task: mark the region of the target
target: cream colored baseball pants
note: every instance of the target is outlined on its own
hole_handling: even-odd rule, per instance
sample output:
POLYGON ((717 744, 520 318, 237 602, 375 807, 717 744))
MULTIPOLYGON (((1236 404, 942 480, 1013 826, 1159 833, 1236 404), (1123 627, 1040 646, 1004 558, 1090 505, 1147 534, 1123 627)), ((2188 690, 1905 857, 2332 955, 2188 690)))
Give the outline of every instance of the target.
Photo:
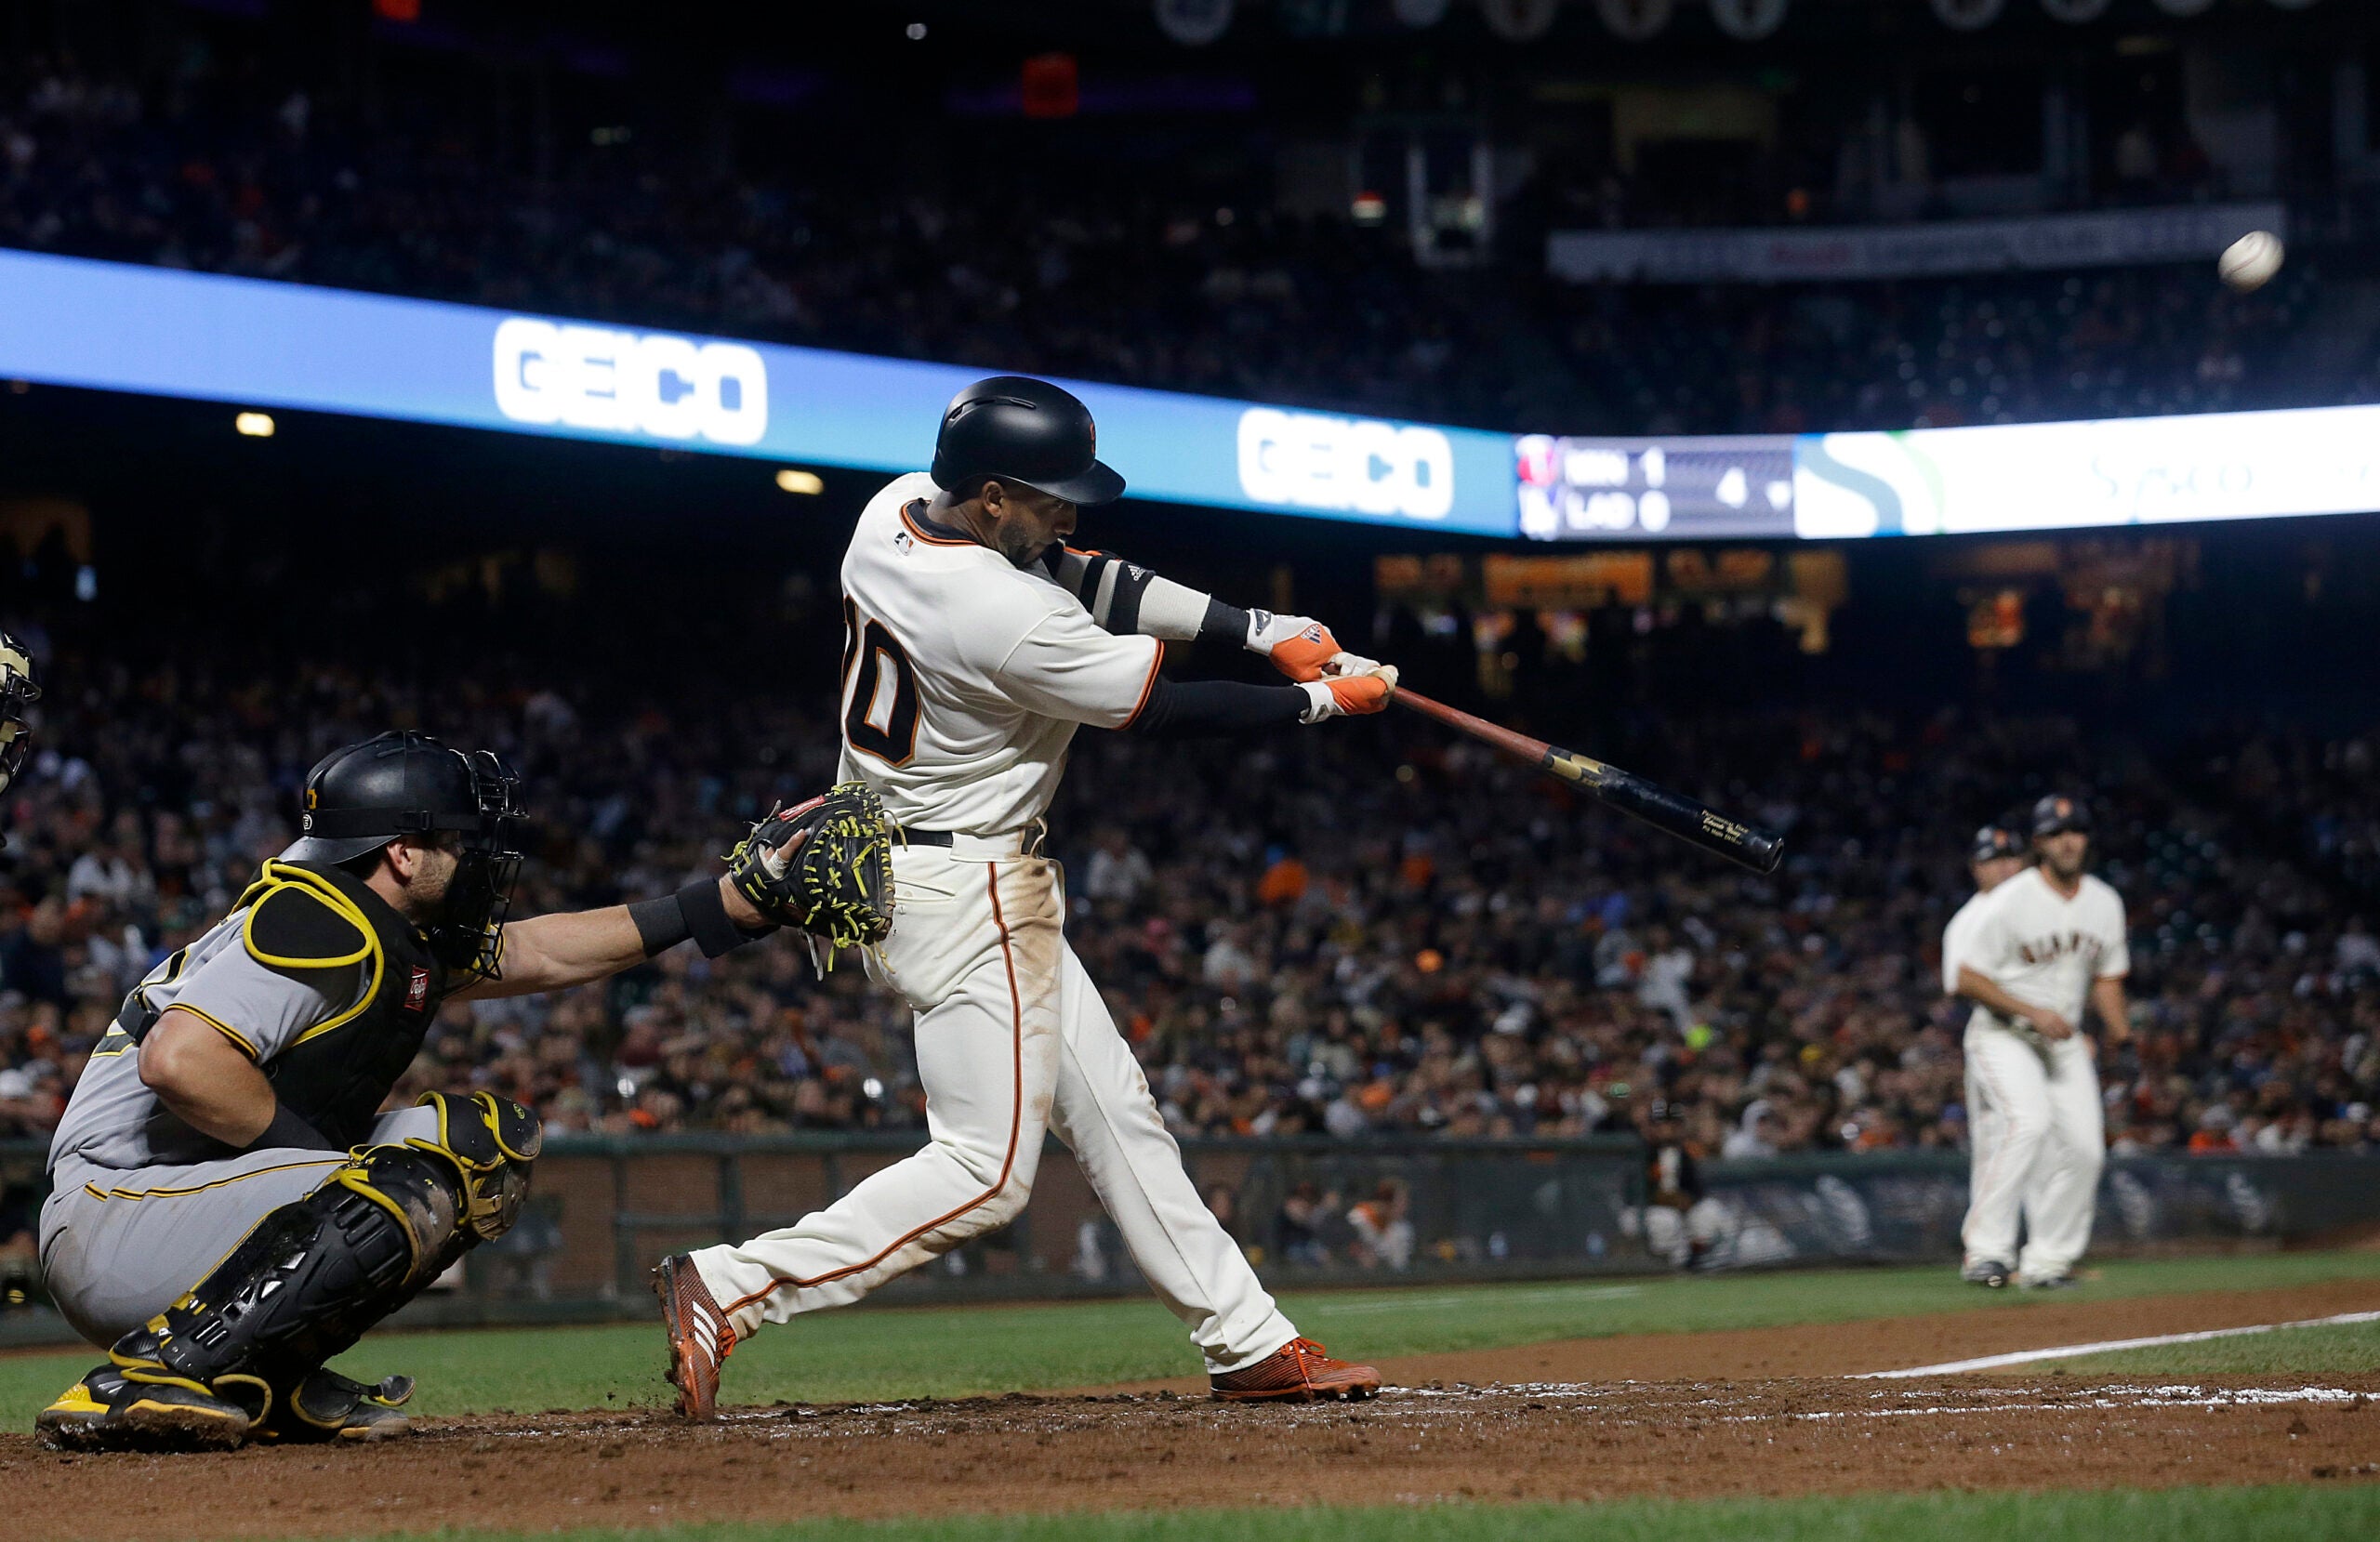
POLYGON ((2104 1116, 2093 1040, 2084 1033, 2047 1047, 2047 1057, 2026 1039, 2004 1028, 1976 1021, 1964 1038, 1970 1114, 1971 1200, 1961 1235, 1967 1259, 2012 1263, 2022 1275, 2043 1280, 2069 1272, 2088 1246, 2105 1151, 2104 1116), (2021 1258, 2016 1251, 2020 1211, 2026 1233, 2021 1258))
POLYGON ((1037 856, 970 861, 941 848, 908 846, 895 853, 895 922, 871 971, 913 1006, 917 1056, 927 1103, 928 1144, 790 1227, 692 1255, 702 1278, 741 1338, 804 1312, 851 1303, 886 1281, 1015 1219, 1029 1197, 1046 1128, 1070 1147, 1144 1275, 1187 1328, 1211 1371, 1226 1371, 1266 1357, 1296 1334, 1189 1180, 1141 1070, 1088 974, 1064 939, 1058 864, 1037 856))

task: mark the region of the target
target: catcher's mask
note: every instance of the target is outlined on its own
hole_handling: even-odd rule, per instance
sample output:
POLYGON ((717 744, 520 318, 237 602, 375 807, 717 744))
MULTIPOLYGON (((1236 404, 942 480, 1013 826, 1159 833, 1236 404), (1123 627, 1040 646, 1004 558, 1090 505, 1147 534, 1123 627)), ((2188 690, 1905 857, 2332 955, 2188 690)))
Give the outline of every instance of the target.
POLYGON ((0 632, 0 791, 5 791, 19 773, 30 751, 32 729, 28 709, 42 697, 29 651, 19 640, 0 632))
POLYGON ((514 825, 524 816, 516 800, 518 777, 491 751, 462 752, 417 731, 391 731, 328 754, 308 774, 301 793, 303 837, 284 853, 284 860, 336 865, 370 853, 403 836, 447 836, 459 860, 435 914, 418 918, 432 954, 466 984, 500 974, 500 930, 522 856, 513 846, 514 825))

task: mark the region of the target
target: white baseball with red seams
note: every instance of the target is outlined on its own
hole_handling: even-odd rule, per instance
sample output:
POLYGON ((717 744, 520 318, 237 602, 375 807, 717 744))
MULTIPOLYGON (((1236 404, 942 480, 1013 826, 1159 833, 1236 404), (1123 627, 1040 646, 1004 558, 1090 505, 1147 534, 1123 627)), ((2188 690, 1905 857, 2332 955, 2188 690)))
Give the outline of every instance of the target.
POLYGON ((844 665, 842 777, 868 780, 899 825, 954 833, 949 847, 911 844, 895 849, 895 918, 869 972, 911 1003, 930 1141, 791 1227, 691 1256, 740 1339, 768 1323, 853 1301, 884 1282, 1014 1218, 1028 1198, 1047 1128, 1070 1147, 1144 1275, 1187 1328, 1212 1373, 1255 1364, 1297 1336, 1196 1190, 1133 1056, 1064 934, 1060 868, 1038 853, 1038 829, 1077 726, 1125 727, 1145 701, 1163 647, 1155 638, 1104 632, 1075 595, 1036 569, 1018 570, 995 551, 936 528, 908 506, 934 498, 930 477, 899 477, 873 499, 860 517, 841 571, 852 644, 844 665))

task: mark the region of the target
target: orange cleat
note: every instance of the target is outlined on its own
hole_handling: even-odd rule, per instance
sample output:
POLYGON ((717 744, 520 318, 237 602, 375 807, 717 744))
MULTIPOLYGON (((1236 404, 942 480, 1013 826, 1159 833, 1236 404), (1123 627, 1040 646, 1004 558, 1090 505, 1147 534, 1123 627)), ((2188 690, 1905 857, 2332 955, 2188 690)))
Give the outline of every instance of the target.
POLYGON ((715 1419, 721 1364, 737 1343, 737 1336, 702 1280, 689 1255, 675 1255, 665 1259, 651 1273, 653 1288, 661 1304, 671 1350, 667 1379, 679 1389, 678 1412, 689 1420, 715 1419))
POLYGON ((1293 1339, 1268 1357, 1238 1370, 1210 1376, 1210 1393, 1218 1401, 1298 1401, 1362 1400, 1376 1395, 1382 1381, 1377 1368, 1331 1359, 1322 1345, 1302 1337, 1293 1339))

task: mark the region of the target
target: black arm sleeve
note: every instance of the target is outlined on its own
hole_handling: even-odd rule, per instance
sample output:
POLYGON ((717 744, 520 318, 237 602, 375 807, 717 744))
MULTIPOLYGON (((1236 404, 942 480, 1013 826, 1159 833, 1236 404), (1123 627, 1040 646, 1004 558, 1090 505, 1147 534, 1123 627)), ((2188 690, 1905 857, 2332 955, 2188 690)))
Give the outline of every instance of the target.
POLYGON ((1311 699, 1298 685, 1256 685, 1227 681, 1174 682, 1159 675, 1128 731, 1154 738, 1178 738, 1236 734, 1300 722, 1311 699))
POLYGON ((1246 647, 1250 622, 1250 612, 1210 597, 1199 634, 1201 640, 1226 641, 1235 646, 1246 647))

